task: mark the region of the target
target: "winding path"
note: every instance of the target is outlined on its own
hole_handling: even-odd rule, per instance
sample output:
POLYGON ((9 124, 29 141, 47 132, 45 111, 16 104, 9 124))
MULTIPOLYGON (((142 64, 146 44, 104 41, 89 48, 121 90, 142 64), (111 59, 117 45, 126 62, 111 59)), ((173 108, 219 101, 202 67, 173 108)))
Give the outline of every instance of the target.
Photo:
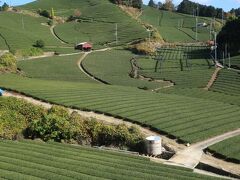
POLYGON ((101 81, 92 75, 87 71, 85 70, 82 64, 83 61, 87 56, 88 55, 94 52, 102 52, 107 51, 113 49, 111 48, 103 48, 105 49, 101 49, 87 52, 84 53, 83 56, 81 56, 77 63, 78 66, 81 71, 90 78, 99 83, 103 83, 103 81, 101 81))
POLYGON ((181 165, 192 169, 196 167, 200 161, 203 154, 203 150, 210 146, 235 136, 240 135, 240 127, 239 129, 229 132, 223 134, 206 140, 192 145, 190 147, 186 147, 184 150, 180 151, 179 151, 170 159, 168 163, 172 163, 181 165))
POLYGON ((56 35, 54 31, 55 25, 54 25, 50 27, 51 34, 55 37, 55 39, 59 40, 62 44, 68 44, 65 42, 56 35))

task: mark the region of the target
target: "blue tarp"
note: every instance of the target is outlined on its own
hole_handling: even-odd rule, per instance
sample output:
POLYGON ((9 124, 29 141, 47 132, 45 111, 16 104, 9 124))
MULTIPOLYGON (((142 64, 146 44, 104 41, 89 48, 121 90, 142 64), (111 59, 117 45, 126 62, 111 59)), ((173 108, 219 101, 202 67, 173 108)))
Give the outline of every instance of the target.
POLYGON ((2 96, 4 92, 1 88, 0 91, 0 96, 2 96))

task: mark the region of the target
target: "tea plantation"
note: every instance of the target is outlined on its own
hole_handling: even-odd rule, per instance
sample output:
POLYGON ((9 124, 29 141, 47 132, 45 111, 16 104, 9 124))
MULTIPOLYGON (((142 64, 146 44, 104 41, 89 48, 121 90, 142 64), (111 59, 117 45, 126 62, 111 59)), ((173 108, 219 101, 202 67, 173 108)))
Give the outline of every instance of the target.
POLYGON ((120 180, 127 179, 165 179, 216 179, 216 178, 195 174, 190 170, 178 167, 168 166, 150 162, 149 159, 136 156, 127 155, 122 153, 112 152, 79 146, 75 147, 75 146, 53 143, 43 143, 31 141, 22 141, 18 142, 10 141, 4 141, 0 140, 0 178, 7 179, 122 179, 120 180))
POLYGON ((78 54, 80 55, 63 56, 63 57, 58 56, 46 58, 41 58, 32 60, 20 61, 18 63, 18 67, 29 77, 42 79, 51 80, 63 81, 82 82, 95 82, 88 77, 80 71, 78 67, 77 62, 81 57, 82 55, 78 54))
POLYGON ((164 49, 163 47, 160 51, 160 55, 162 59, 162 64, 160 68, 160 62, 157 68, 157 73, 155 70, 156 60, 147 58, 138 59, 138 64, 141 68, 139 72, 143 76, 155 79, 160 79, 164 80, 171 81, 178 87, 187 87, 192 88, 197 87, 197 88, 201 87, 205 87, 214 72, 214 68, 211 68, 213 63, 209 56, 205 54, 205 50, 203 49, 198 50, 198 47, 193 47, 191 51, 185 55, 189 56, 188 57, 188 61, 184 59, 184 52, 187 49, 179 47, 179 49, 175 48, 170 48, 164 49), (197 50, 197 54, 193 53, 197 50), (202 53, 201 55, 201 51, 203 51, 202 53))
MULTIPOLYGON (((18 60, 14 73, 9 72, 4 59, 4 68, 0 74, 0 88, 17 92, 41 101, 66 107, 103 114, 141 125, 168 138, 174 139, 176 143, 193 144, 240 128, 240 74, 238 70, 228 69, 221 69, 215 77, 216 67, 209 47, 202 44, 213 37, 210 31, 211 18, 199 17, 197 23, 207 23, 206 27, 198 27, 198 42, 195 38, 196 26, 195 17, 174 12, 159 10, 145 6, 139 12, 139 18, 134 18, 130 16, 115 4, 108 0, 40 0, 17 7, 9 12, 0 12, 0 50, 9 50, 19 59, 18 52, 32 48, 38 40, 42 40, 44 45, 41 51, 55 51, 55 56, 42 58, 18 60), (93 51, 85 54, 73 48, 79 42, 88 42, 93 45, 93 51), (141 46, 158 45, 156 54, 147 55, 133 53, 141 52, 141 46), (39 9, 54 13, 54 22, 47 18, 38 15, 39 9), (154 39, 158 34, 153 32, 147 40, 149 33, 146 28, 150 26, 158 31, 161 41, 154 39), (132 78, 131 73, 135 67, 137 71, 137 78, 132 78), (97 82, 85 74, 90 74, 104 83, 97 82), (207 91, 205 87, 213 81, 212 85, 207 91), (50 23, 54 24, 50 30, 50 23)), ((59 143, 24 140, 16 141, 9 141, 0 139, 0 179, 134 179, 215 179, 211 177, 196 174, 189 170, 182 168, 153 163, 148 158, 81 146, 75 146, 59 143)), ((239 163, 239 136, 221 142, 212 146, 208 150, 221 158, 239 163)), ((232 57, 231 68, 239 68, 239 56, 232 57)), ((14 117, 17 122, 17 114, 11 113, 6 108, 0 112, 5 113, 6 117, 14 117)), ((222 24, 216 20, 214 30, 219 31, 222 24)), ((63 118, 58 121, 62 129, 66 129, 62 122, 63 118)), ((66 142, 73 142, 70 136, 66 142)), ((128 10, 132 11, 130 7, 124 7, 128 10)), ((33 135, 25 137, 37 138, 33 135)), ((119 130, 112 130, 113 134, 119 130)), ((19 139, 13 135, 13 139, 19 139)))
POLYGON ((236 136, 236 137, 231 138, 214 145, 209 147, 209 149, 213 152, 217 153, 216 156, 218 157, 220 156, 221 158, 236 162, 240 164, 240 156, 239 151, 240 153, 240 147, 237 145, 240 141, 240 136, 236 136), (229 148, 230 147, 232 148, 229 148))
POLYGON ((239 116, 240 114, 240 110, 239 106, 225 104, 218 102, 199 99, 175 95, 159 94, 151 92, 147 92, 133 88, 121 86, 111 86, 92 84, 63 82, 59 81, 49 81, 30 78, 25 78, 14 75, 1 75, 0 87, 10 88, 41 99, 54 103, 86 110, 91 110, 106 113, 115 116, 121 117, 127 120, 136 122, 153 128, 188 142, 197 142, 222 133, 238 128, 240 124, 239 116))
POLYGON ((218 77, 213 86, 211 89, 212 91, 217 92, 218 92, 234 96, 238 96, 240 95, 239 91, 240 83, 240 73, 230 70, 223 70, 219 73, 218 77))
POLYGON ((109 84, 118 85, 129 86, 141 88, 155 89, 167 85, 167 82, 158 83, 156 82, 150 82, 146 80, 135 79, 130 77, 131 67, 131 63, 130 61, 135 55, 129 51, 128 51, 121 49, 116 49, 106 52, 96 52, 89 55, 83 62, 83 67, 91 74, 109 83, 109 84))
POLYGON ((9 12, 2 12, 4 13, 0 13, 0 35, 1 33, 0 41, 0 48, 2 49, 6 49, 6 42, 9 49, 13 51, 16 50, 29 48, 33 46, 37 40, 42 39, 45 43, 46 46, 61 46, 61 43, 52 36, 50 32, 49 27, 43 25, 40 23, 45 23, 48 21, 47 18, 38 17, 34 17, 27 15, 20 14, 9 12), (5 41, 5 42, 2 41, 3 37, 5 41))
MULTIPOLYGON (((195 17, 194 17, 190 15, 183 14, 160 10, 145 6, 141 18, 141 20, 150 24, 157 28, 159 31, 164 40, 168 42, 193 42, 195 41, 196 23, 195 17), (179 29, 178 27, 180 23, 183 26, 179 29)), ((198 32, 198 40, 200 41, 204 41, 208 40, 210 36, 209 31, 209 27, 199 27, 198 32)), ((201 16, 198 20, 199 23, 204 23, 204 22, 208 24, 210 23, 210 19, 202 17, 201 16)))
POLYGON ((122 45, 129 42, 147 37, 148 34, 144 28, 140 24, 120 10, 118 7, 106 0, 75 1, 74 0, 67 3, 63 0, 57 1, 47 0, 43 0, 45 1, 34 2, 26 5, 21 8, 37 11, 40 8, 49 10, 49 7, 54 8, 56 15, 66 18, 74 14, 75 9, 79 9, 81 12, 81 17, 80 15, 81 22, 70 22, 61 24, 55 27, 55 31, 58 37, 68 43, 73 44, 88 41, 94 44, 94 49, 106 46, 115 46, 116 34, 116 23, 117 25, 118 41, 118 45, 122 45))

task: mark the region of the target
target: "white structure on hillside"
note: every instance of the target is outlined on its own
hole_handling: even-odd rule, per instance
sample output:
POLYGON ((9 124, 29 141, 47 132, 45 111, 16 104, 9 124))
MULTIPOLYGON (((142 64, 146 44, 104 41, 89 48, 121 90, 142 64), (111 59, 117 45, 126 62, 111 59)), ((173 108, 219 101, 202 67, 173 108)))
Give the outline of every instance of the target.
POLYGON ((150 155, 156 156, 162 154, 162 141, 161 137, 157 136, 150 136, 146 138, 146 143, 147 153, 150 155))

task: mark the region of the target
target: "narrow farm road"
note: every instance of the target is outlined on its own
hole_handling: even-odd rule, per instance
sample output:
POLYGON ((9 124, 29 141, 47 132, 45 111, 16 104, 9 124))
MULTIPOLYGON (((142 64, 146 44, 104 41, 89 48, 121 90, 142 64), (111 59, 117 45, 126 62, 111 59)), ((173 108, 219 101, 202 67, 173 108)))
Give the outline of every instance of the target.
POLYGON ((56 35, 54 31, 55 25, 54 25, 50 27, 50 31, 51 33, 55 38, 55 39, 59 40, 62 44, 68 44, 62 40, 56 35))
POLYGON ((214 72, 210 80, 207 85, 204 89, 205 90, 209 90, 212 86, 214 83, 214 82, 217 78, 219 71, 223 68, 217 67, 214 72))
POLYGON ((240 127, 239 129, 229 132, 223 134, 206 140, 195 144, 193 144, 189 147, 187 147, 183 150, 177 152, 167 163, 172 163, 177 164, 190 168, 195 168, 200 161, 203 154, 203 150, 208 147, 222 141, 235 136, 240 135, 240 127))
POLYGON ((104 83, 92 75, 87 71, 85 70, 82 64, 82 62, 87 56, 88 55, 94 52, 102 52, 107 51, 113 49, 111 48, 103 48, 105 49, 101 49, 87 52, 84 53, 83 56, 81 56, 77 63, 80 70, 86 75, 90 78, 94 80, 99 83, 104 83))
POLYGON ((44 54, 39 56, 31 56, 26 58, 20 59, 17 60, 19 61, 24 61, 36 59, 40 58, 51 57, 55 55, 55 53, 53 52, 44 52, 44 54))

